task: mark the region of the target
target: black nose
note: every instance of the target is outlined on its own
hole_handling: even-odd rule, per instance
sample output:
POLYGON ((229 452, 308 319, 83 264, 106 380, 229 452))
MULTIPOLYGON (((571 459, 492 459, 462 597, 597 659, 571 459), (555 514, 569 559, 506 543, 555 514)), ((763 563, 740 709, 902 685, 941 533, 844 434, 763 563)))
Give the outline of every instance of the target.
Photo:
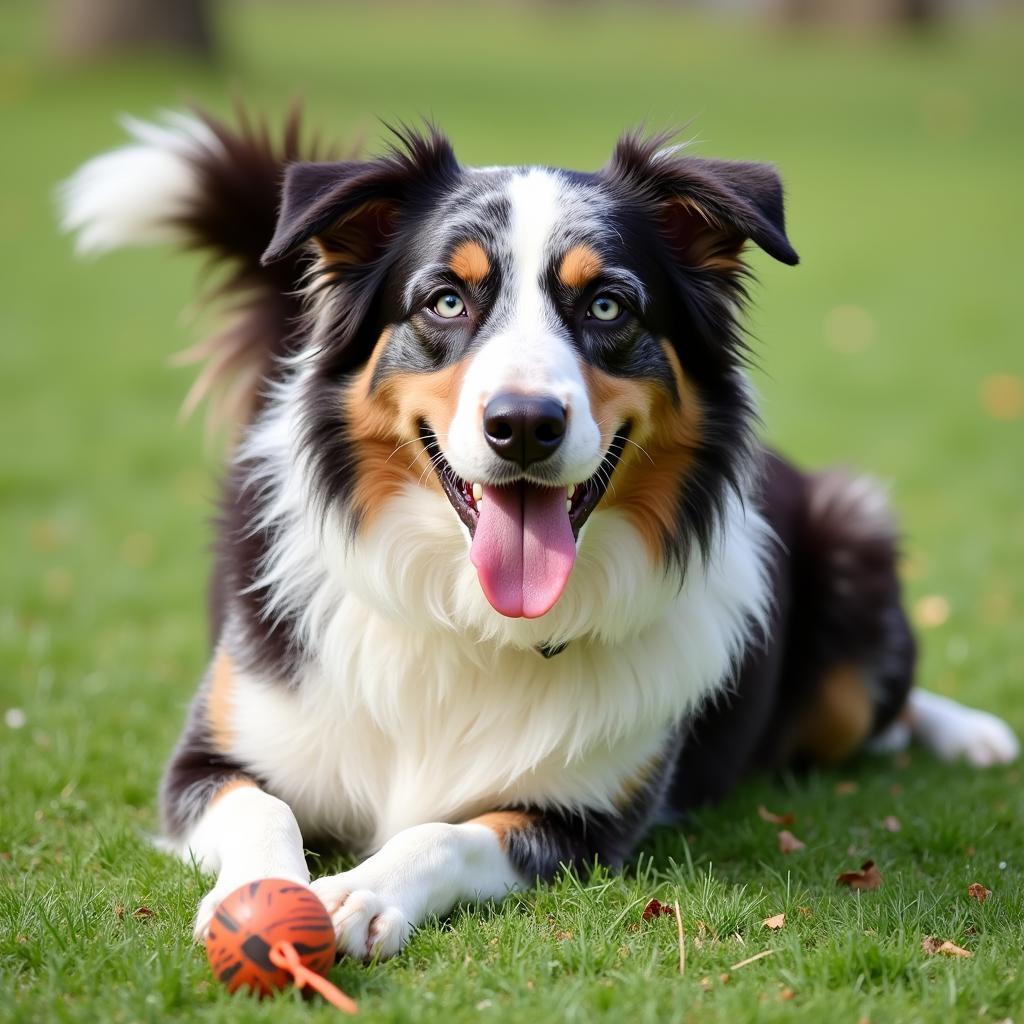
POLYGON ((497 395, 488 402, 484 410, 483 426, 486 439, 490 447, 500 456, 519 465, 524 469, 547 458, 556 451, 563 439, 566 427, 566 413, 561 403, 550 397, 534 397, 507 393, 497 395))

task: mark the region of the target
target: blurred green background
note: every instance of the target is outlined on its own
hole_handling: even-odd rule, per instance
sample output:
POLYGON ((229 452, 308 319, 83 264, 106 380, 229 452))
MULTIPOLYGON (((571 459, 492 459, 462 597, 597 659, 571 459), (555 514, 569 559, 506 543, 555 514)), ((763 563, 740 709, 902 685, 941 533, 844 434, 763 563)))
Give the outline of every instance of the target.
POLYGON ((116 835, 152 828, 155 782, 205 658, 204 598, 210 514, 219 460, 216 447, 204 447, 201 421, 175 422, 191 371, 166 367, 170 356, 198 337, 200 328, 182 315, 203 276, 198 259, 164 252, 118 253, 92 265, 79 264, 54 225, 53 187, 84 159, 120 141, 117 113, 147 115, 194 100, 226 113, 234 96, 276 115, 297 95, 320 133, 380 145, 382 120, 432 118, 449 133, 466 163, 538 162, 587 169, 601 165, 624 127, 682 125, 697 154, 774 161, 787 186, 790 235, 803 260, 795 270, 752 256, 759 276, 750 318, 767 437, 804 465, 844 462, 890 482, 906 535, 905 579, 924 645, 921 679, 930 687, 1001 712, 1024 731, 1024 513, 1024 348, 1021 337, 1019 229, 1024 221, 1024 21, 1005 13, 943 19, 925 30, 875 25, 842 26, 662 5, 223 3, 214 7, 217 60, 139 52, 101 60, 60 57, 46 4, 4 3, 0 61, 3 156, 0 160, 0 488, 5 542, 0 637, 0 850, 30 850, 43 871, 68 841, 61 828, 87 822, 116 835))

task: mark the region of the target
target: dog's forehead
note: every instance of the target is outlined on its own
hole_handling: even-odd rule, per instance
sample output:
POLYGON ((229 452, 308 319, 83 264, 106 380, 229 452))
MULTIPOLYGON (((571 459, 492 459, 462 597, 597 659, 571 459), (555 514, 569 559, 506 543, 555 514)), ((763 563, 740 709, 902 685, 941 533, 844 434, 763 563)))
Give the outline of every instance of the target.
POLYGON ((602 243, 609 234, 608 216, 610 200, 597 176, 537 166, 515 167, 466 168, 459 181, 431 219, 430 229, 441 246, 453 246, 466 239, 479 240, 493 257, 523 258, 529 253, 551 257, 580 242, 602 243))

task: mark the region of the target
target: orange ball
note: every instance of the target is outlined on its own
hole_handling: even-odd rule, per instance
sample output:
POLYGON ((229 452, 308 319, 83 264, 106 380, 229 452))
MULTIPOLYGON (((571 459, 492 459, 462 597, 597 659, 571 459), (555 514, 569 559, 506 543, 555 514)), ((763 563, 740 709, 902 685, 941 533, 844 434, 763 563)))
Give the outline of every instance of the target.
POLYGON ((303 965, 320 975, 327 975, 335 960, 335 937, 332 921, 323 904, 309 888, 294 882, 280 879, 263 879, 242 886, 230 893, 219 905, 210 926, 206 944, 208 959, 215 976, 232 991, 245 987, 263 997, 283 988, 292 981, 292 973, 271 963, 270 950, 277 942, 291 942, 303 965))

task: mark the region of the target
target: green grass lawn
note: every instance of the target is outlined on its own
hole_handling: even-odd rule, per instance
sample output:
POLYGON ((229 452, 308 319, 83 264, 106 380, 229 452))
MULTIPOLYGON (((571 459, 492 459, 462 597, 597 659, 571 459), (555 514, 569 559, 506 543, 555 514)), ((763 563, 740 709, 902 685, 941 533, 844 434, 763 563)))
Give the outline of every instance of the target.
MULTIPOLYGON (((314 122, 330 132, 380 134, 375 118, 435 117, 467 161, 600 165, 624 125, 686 123, 700 154, 775 160, 789 187, 790 234, 804 261, 793 271, 754 257, 761 277, 752 314, 767 435, 804 463, 850 462, 889 481, 906 530, 908 597, 925 620, 921 680, 931 688, 1000 712, 1024 731, 1024 514, 1020 227, 1024 224, 1023 23, 954 30, 931 38, 851 43, 679 19, 663 8, 629 14, 583 6, 503 24, 494 9, 412 7, 369 14, 333 5, 229 5, 225 10, 226 62, 215 72, 153 59, 73 72, 48 66, 35 6, 7 7, 0 47, 4 156, 0 164, 0 407, 4 565, 0 620, 0 1021, 331 1020, 334 1012, 293 995, 260 1006, 220 991, 188 935, 205 880, 150 848, 156 782, 204 660, 207 521, 218 466, 198 423, 174 423, 188 376, 164 364, 196 334, 180 315, 198 276, 196 261, 165 253, 120 254, 91 266, 77 265, 54 228, 50 191, 79 161, 117 140, 116 112, 147 113, 194 98, 226 111, 233 89, 276 112, 303 93, 314 122)), ((659 832, 624 875, 571 879, 422 928, 401 957, 369 968, 342 962, 333 973, 371 1020, 620 1021, 1024 1021, 1024 805, 1019 767, 980 773, 936 764, 917 751, 907 760, 862 761, 839 774, 752 784, 680 832, 659 832), (688 938, 686 972, 680 977, 675 923, 666 917, 638 925, 649 897, 680 901, 688 938), (756 806, 793 813, 805 850, 784 856, 756 806), (880 890, 858 893, 836 887, 835 874, 871 857, 885 876, 880 890), (923 936, 951 939, 972 958, 926 956, 923 936), (983 905, 966 895, 973 881, 993 890, 983 905), (784 911, 785 927, 770 932, 761 921, 784 911), (739 969, 731 966, 767 949, 773 953, 739 969)))

